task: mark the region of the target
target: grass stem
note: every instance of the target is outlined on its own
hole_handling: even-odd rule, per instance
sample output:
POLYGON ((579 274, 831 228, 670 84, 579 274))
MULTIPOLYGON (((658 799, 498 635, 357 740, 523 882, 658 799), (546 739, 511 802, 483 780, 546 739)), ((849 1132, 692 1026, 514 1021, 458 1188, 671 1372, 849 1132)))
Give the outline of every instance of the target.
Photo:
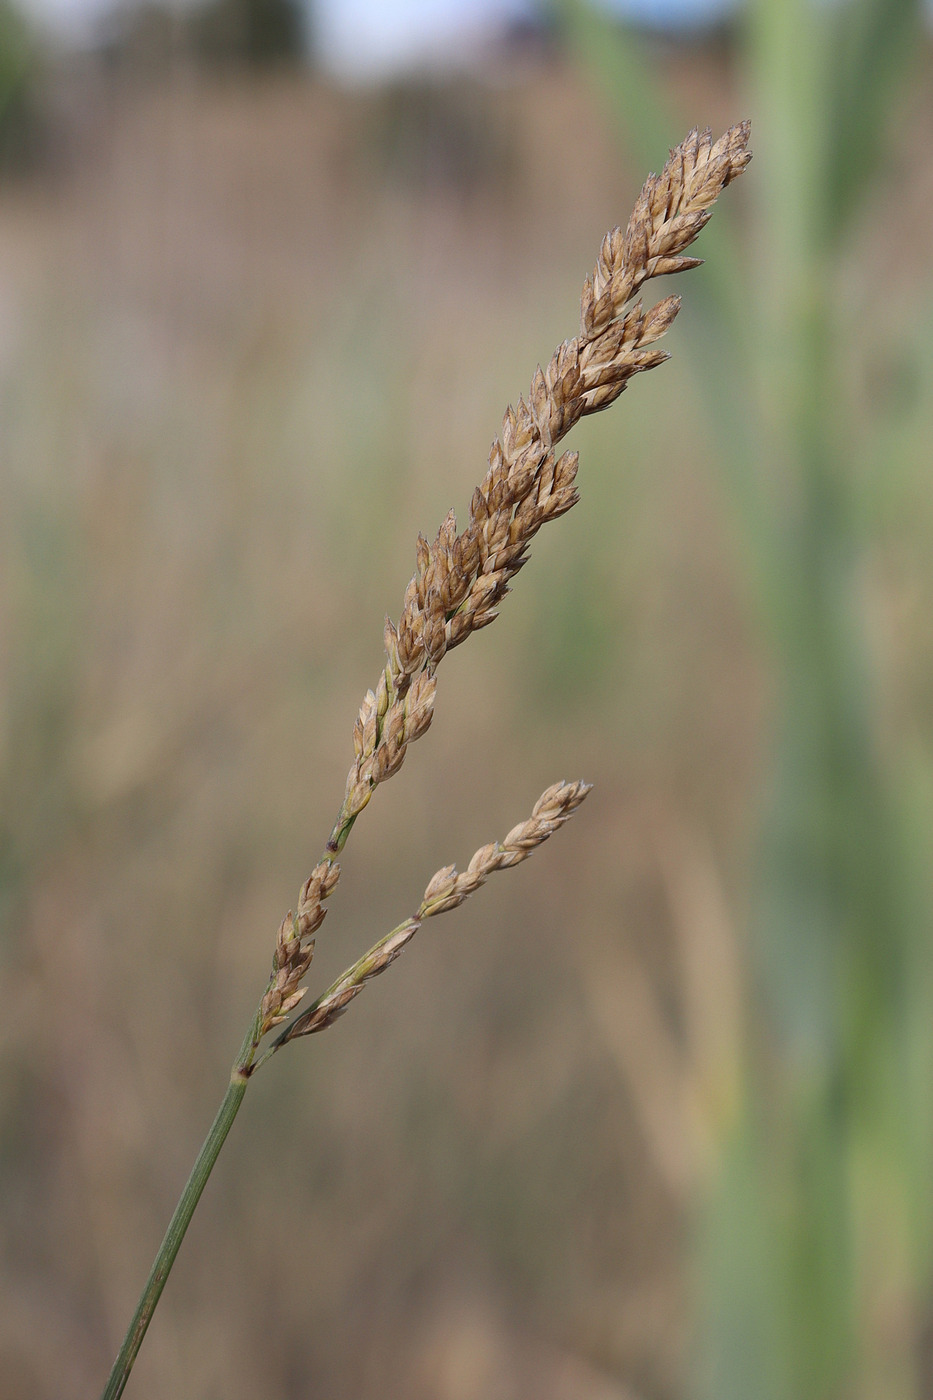
POLYGON ((241 1104, 249 1080, 258 1037, 258 1015, 251 1024, 232 1069, 229 1086, 195 1162, 167 1229, 102 1396, 102 1400, 117 1400, 122 1395, 140 1347, 198 1202, 241 1104))

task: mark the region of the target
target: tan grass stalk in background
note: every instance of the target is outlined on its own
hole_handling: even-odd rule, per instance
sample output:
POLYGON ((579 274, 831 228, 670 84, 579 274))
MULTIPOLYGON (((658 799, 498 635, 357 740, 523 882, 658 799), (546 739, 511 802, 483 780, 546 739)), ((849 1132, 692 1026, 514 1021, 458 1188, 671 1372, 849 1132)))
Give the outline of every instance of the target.
POLYGON ((680 299, 668 296, 646 311, 640 300, 625 308, 650 278, 695 268, 701 260, 683 255, 709 219, 716 197, 748 164, 749 123, 741 123, 713 142, 710 133, 693 131, 671 154, 660 175, 647 179, 624 231, 617 227, 605 236, 594 272, 583 283, 580 334, 558 346, 545 369, 537 368, 527 397, 508 409, 490 451, 487 472, 473 494, 466 526, 460 533, 451 511, 431 544, 418 536, 415 572, 405 592, 398 624, 385 620, 385 663, 376 686, 365 695, 353 732, 354 756, 341 805, 321 858, 301 889, 296 912, 289 911, 278 930, 270 979, 232 1070, 230 1086, 177 1207, 104 1392, 103 1400, 120 1396, 188 1224, 254 1071, 284 1044, 330 1027, 371 978, 388 968, 426 919, 457 907, 494 872, 520 863, 567 820, 589 791, 585 782, 557 783, 542 795, 528 820, 515 827, 502 842, 480 848, 462 873, 446 866, 431 879, 416 913, 376 944, 306 1010, 294 1017, 257 1061, 261 1038, 288 1018, 306 992, 302 982, 312 962, 315 937, 340 874, 336 858, 376 787, 400 770, 409 745, 426 731, 433 717, 437 671, 446 652, 492 622, 512 580, 527 561, 531 540, 540 528, 576 504, 577 453, 555 454, 554 448, 580 418, 610 406, 635 374, 659 366, 669 355, 655 345, 676 317, 680 299))

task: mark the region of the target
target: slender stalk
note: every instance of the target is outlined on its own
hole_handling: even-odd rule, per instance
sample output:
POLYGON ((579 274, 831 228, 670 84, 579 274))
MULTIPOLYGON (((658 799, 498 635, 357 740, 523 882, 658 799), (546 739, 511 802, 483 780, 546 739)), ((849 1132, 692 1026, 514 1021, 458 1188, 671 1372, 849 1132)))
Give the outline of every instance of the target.
POLYGON ((250 1077, 267 1058, 291 1039, 323 1030, 338 1018, 367 982, 390 965, 426 919, 457 907, 494 872, 520 863, 566 821, 590 790, 584 782, 554 784, 538 799, 530 818, 512 829, 502 841, 480 848, 462 873, 447 865, 430 880, 418 911, 381 940, 305 1011, 295 1017, 256 1061, 261 1038, 287 1018, 305 992, 301 984, 311 964, 315 938, 341 870, 335 859, 376 787, 400 769, 408 745, 427 731, 433 712, 436 668, 447 651, 492 622, 539 529, 576 504, 577 453, 565 453, 555 460, 554 448, 581 418, 610 406, 633 376, 661 364, 669 356, 655 345, 676 316, 680 300, 668 296, 646 312, 640 300, 624 308, 651 278, 696 267, 698 259, 680 256, 705 226, 717 196, 748 165, 748 122, 732 127, 715 145, 709 132, 692 131, 670 157, 660 176, 648 176, 627 227, 606 234, 593 274, 583 284, 580 337, 562 342, 544 370, 538 367, 527 399, 508 409, 490 453, 488 470, 471 500, 469 525, 459 534, 451 511, 431 545, 419 535, 416 572, 409 584, 398 625, 385 621, 385 667, 375 690, 366 693, 354 730, 355 759, 348 775, 344 801, 320 861, 302 887, 295 913, 289 912, 279 926, 270 980, 232 1070, 229 1087, 175 1210, 101 1400, 119 1400, 198 1202, 238 1110, 250 1077))
POLYGON ((242 1101, 253 1067, 253 1059, 257 1048, 259 1019, 257 1015, 252 1022, 235 1061, 226 1093, 186 1183, 157 1254, 134 1315, 112 1369, 102 1400, 117 1400, 122 1395, 140 1347, 196 1207, 242 1101))

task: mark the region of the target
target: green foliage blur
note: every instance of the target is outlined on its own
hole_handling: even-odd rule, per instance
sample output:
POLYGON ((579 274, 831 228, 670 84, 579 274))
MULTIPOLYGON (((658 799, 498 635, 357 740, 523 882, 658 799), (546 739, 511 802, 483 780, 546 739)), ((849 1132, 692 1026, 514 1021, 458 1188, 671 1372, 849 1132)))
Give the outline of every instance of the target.
MULTIPOLYGON (((701 1201, 696 1281, 702 1394, 716 1400, 825 1400, 839 1396, 919 1397, 930 1393, 929 1315, 933 1269, 933 1097, 933 944, 930 939, 931 730, 922 705, 892 722, 886 657, 872 612, 871 577, 914 512, 928 514, 930 390, 915 381, 906 396, 880 387, 906 364, 926 364, 932 284, 927 262, 914 269, 914 307, 893 327, 884 316, 892 287, 876 274, 864 231, 877 219, 893 257, 911 233, 896 217, 899 154, 927 60, 921 6, 910 0, 862 0, 829 6, 802 0, 757 0, 740 16, 733 35, 756 158, 748 177, 748 217, 737 223, 732 206, 718 211, 702 250, 710 262, 702 314, 690 319, 694 368, 774 670, 773 733, 750 908, 753 955, 748 984, 741 1095, 717 1129, 716 1163, 701 1201)), ((564 12, 579 57, 615 117, 622 141, 647 158, 684 124, 659 89, 639 41, 575 4, 564 12)))
POLYGON ((38 106, 36 88, 41 69, 41 50, 30 26, 17 6, 9 0, 4 0, 0 7, 0 164, 10 168, 27 163, 35 148, 38 128, 38 106))

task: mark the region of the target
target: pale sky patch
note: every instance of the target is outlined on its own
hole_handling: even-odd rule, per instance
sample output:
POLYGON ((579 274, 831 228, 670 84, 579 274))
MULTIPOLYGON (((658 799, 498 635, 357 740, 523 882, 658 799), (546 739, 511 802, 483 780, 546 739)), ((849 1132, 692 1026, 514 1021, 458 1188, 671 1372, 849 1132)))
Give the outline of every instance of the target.
MULTIPOLYGON (((532 17, 538 9, 533 0, 307 0, 321 58, 336 74, 353 79, 377 79, 424 66, 453 66, 468 62, 511 21, 532 17)), ((126 0, 18 0, 26 11, 68 41, 83 42, 93 35, 96 24, 126 0)), ((597 0, 605 8, 641 22, 669 26, 707 22, 734 8, 735 0, 597 0)), ((174 0, 183 8, 198 0, 174 0)))

